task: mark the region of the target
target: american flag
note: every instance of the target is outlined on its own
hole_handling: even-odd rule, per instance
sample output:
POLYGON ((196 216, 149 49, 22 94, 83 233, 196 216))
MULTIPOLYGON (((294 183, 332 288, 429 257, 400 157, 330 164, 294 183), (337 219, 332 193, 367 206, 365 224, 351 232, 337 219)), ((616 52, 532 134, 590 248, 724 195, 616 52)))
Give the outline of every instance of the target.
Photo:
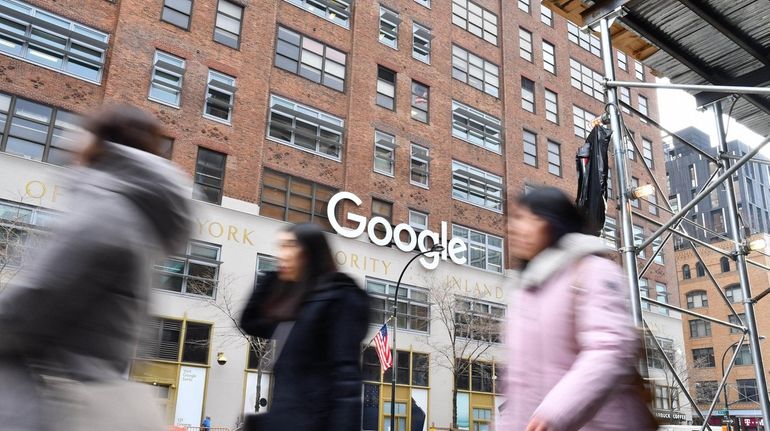
POLYGON ((391 352, 388 346, 388 339, 387 324, 384 324, 381 328, 377 333, 373 339, 375 348, 383 370, 384 372, 392 366, 392 359, 391 352))

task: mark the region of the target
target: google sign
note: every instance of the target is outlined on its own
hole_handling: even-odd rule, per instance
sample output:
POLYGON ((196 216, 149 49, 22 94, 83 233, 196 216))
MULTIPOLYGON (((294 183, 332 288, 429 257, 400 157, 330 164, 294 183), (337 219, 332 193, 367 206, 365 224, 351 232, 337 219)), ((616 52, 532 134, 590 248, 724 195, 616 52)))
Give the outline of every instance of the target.
POLYGON ((327 208, 327 215, 333 229, 340 235, 347 238, 358 238, 366 232, 371 242, 380 246, 388 246, 393 242, 399 250, 406 252, 413 252, 416 248, 423 252, 430 250, 432 244, 439 244, 443 245, 443 251, 430 253, 420 258, 420 262, 424 268, 431 270, 436 268, 441 260, 451 259, 454 263, 462 265, 467 261, 465 256, 467 249, 467 244, 458 238, 448 239, 448 224, 442 220, 440 234, 429 230, 423 230, 418 234, 410 225, 402 223, 392 228, 389 221, 382 217, 374 217, 369 220, 364 216, 349 211, 344 217, 343 222, 349 222, 355 225, 353 229, 342 226, 337 218, 337 207, 340 202, 347 200, 360 207, 362 203, 361 198, 350 192, 339 192, 330 199, 327 208), (376 230, 378 226, 384 233, 384 237, 378 237, 376 230), (405 232, 406 240, 402 237, 405 232))

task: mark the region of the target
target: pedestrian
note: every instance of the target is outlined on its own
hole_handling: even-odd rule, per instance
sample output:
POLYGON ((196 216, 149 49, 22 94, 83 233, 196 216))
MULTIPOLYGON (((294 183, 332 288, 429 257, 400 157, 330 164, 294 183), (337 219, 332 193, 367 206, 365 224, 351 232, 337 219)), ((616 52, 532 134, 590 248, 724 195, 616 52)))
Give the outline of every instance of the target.
POLYGON ((276 339, 273 389, 269 413, 250 416, 247 420, 247 431, 291 429, 298 431, 359 431, 361 427, 361 396, 362 380, 359 363, 362 341, 368 328, 368 297, 349 276, 337 271, 325 234, 318 225, 311 224, 297 224, 286 229, 278 235, 278 271, 260 276, 258 284, 242 315, 241 326, 251 336, 276 339))
POLYGON ((59 430, 75 431, 97 429, 144 431, 161 429, 163 421, 149 389, 126 380, 141 325, 146 319, 152 265, 155 261, 186 243, 191 225, 189 217, 189 190, 184 187, 183 175, 168 161, 158 156, 162 135, 161 124, 155 117, 137 108, 122 105, 105 108, 82 124, 89 134, 79 155, 80 166, 73 171, 67 193, 71 210, 61 215, 46 244, 10 283, 0 296, 0 398, 0 420, 3 430, 22 431, 59 430))
POLYGON ((513 294, 506 334, 507 357, 509 366, 506 378, 507 407, 502 413, 498 430, 555 431, 632 429, 642 431, 655 429, 655 422, 645 401, 643 385, 636 368, 640 350, 639 338, 627 308, 628 288, 618 265, 608 258, 611 251, 600 238, 581 234, 584 222, 575 205, 562 191, 554 188, 539 188, 518 198, 510 218, 512 256, 521 263, 521 268, 514 277, 513 294))
POLYGON ((202 431, 210 431, 211 424, 211 420, 210 416, 205 416, 204 420, 202 421, 201 426, 202 431))

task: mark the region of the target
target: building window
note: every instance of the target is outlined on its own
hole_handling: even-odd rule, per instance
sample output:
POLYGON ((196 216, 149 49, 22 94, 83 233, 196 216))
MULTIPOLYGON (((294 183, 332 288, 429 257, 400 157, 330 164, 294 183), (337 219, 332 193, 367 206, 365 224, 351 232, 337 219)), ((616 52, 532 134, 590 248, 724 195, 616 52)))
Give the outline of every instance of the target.
POLYGON ((202 201, 217 204, 221 203, 223 192, 225 168, 226 164, 226 155, 218 152, 199 147, 197 156, 193 190, 193 198, 202 201))
POLYGON ((6 275, 12 276, 16 268, 22 267, 27 260, 35 256, 40 242, 46 238, 46 234, 48 229, 57 217, 56 213, 41 208, 10 201, 0 200, 0 267, 6 275))
POLYGON ((545 103, 546 119, 556 124, 559 124, 558 99, 558 94, 548 89, 544 89, 545 97, 545 103))
POLYGON ((395 110, 395 99, 396 77, 396 72, 393 71, 382 66, 378 66, 377 96, 376 101, 377 105, 391 110, 395 110))
POLYGON ((635 76, 637 80, 643 81, 645 80, 644 71, 644 67, 641 62, 635 60, 634 62, 635 72, 635 76))
POLYGON ((351 0, 345 0, 323 1, 313 0, 285 0, 322 18, 335 23, 345 28, 349 28, 349 22, 351 10, 351 0))
MULTIPOLYGON (((478 361, 470 362, 466 359, 456 358, 456 365, 458 369, 457 382, 457 389, 464 392, 458 393, 458 397, 461 395, 468 399, 466 391, 491 394, 493 393, 500 394, 504 393, 503 386, 504 378, 504 370, 501 364, 478 361)), ((487 421, 485 412, 486 408, 468 407, 479 411, 473 414, 480 418, 480 423, 474 423, 473 430, 489 430, 483 426, 487 421), (482 425, 477 428, 476 425, 482 425)), ((469 421, 469 415, 473 412, 469 411, 461 414, 469 421)), ((461 411, 458 411, 459 418, 461 411)))
POLYGON ((683 280, 687 280, 691 279, 691 275, 690 266, 686 264, 682 266, 682 274, 683 280))
POLYGON ((535 113, 535 86, 534 81, 528 79, 524 77, 521 78, 522 108, 525 110, 532 113, 535 113))
POLYGON ((228 124, 231 123, 234 104, 234 99, 236 88, 236 78, 211 70, 209 70, 204 116, 216 120, 220 120, 228 124))
POLYGON ((379 41, 384 44, 394 49, 398 49, 398 36, 399 26, 401 19, 398 13, 382 6, 380 6, 379 35, 379 41))
POLYGON ((543 54, 543 64, 544 70, 556 75, 555 46, 547 41, 543 40, 542 44, 543 54))
MULTIPOLYGON (((738 315, 731 314, 728 316, 728 320, 731 324, 743 326, 746 318, 744 313, 738 313, 738 315)), ((740 329, 732 328, 731 326, 730 331, 731 334, 739 334, 744 332, 740 329)))
POLYGON ((258 254, 257 259, 256 271, 256 275, 257 283, 259 282, 259 278, 263 276, 268 272, 276 272, 279 267, 279 262, 277 257, 262 254, 258 254))
POLYGON ((452 22, 460 27, 492 44, 497 45, 498 25, 498 19, 497 15, 483 8, 479 5, 469 0, 452 0, 452 22))
POLYGON ((631 114, 631 112, 629 108, 623 105, 624 104, 628 105, 629 107, 631 104, 630 91, 628 88, 624 87, 620 87, 620 101, 622 102, 621 107, 622 111, 627 114, 631 114))
MULTIPOLYGON (((406 385, 426 387, 429 386, 430 356, 425 353, 413 352, 397 350, 398 362, 397 384, 402 385, 406 385)), ((381 370, 381 365, 374 347, 368 347, 363 351, 362 364, 362 376, 364 381, 390 383, 392 379, 392 368, 383 373, 381 370)), ((389 404, 385 413, 389 414, 389 404)), ((401 427, 400 430, 407 430, 407 427, 401 427)), ((366 418, 367 411, 363 414, 366 418)), ((387 424, 387 416, 384 422, 387 424)), ((375 387, 375 391, 380 388, 375 387)), ((375 421, 378 421, 375 415, 375 421)), ((403 415, 406 415, 405 410, 403 415)))
POLYGON ((302 105, 287 99, 272 95, 267 138, 316 154, 340 161, 344 129, 344 120, 308 106, 302 105))
POLYGON ((720 260, 720 265, 722 274, 730 271, 730 263, 728 258, 723 256, 720 260))
POLYGON ((413 144, 411 145, 410 174, 410 181, 412 184, 427 188, 429 185, 429 176, 430 164, 429 149, 419 145, 413 144))
POLYGON ((523 131, 523 139, 522 137, 524 155, 523 160, 525 164, 536 167, 538 166, 537 153, 537 135, 525 129, 523 131))
POLYGON ((568 39, 572 42, 578 45, 583 49, 601 58, 601 43, 600 38, 592 34, 581 31, 576 25, 569 21, 567 22, 568 34, 568 39))
MULTIPOLYGON (((638 248, 643 242, 645 238, 644 235, 644 230, 641 226, 633 225, 634 246, 638 248)), ((637 254, 639 258, 644 259, 645 257, 645 249, 639 249, 637 254)))
POLYGON ((346 54, 342 52, 303 35, 283 27, 279 27, 277 35, 275 65, 277 67, 338 91, 344 91, 346 68, 346 54))
MULTIPOLYGON (((705 308, 709 306, 707 293, 703 290, 700 290, 691 292, 686 295, 687 301, 687 305, 688 309, 699 308, 705 308)), ((689 266, 688 271, 689 273, 689 266)))
POLYGON ((154 266, 156 279, 155 287, 159 289, 186 294, 214 297, 218 279, 220 260, 221 246, 193 241, 188 244, 183 255, 172 255, 162 262, 154 266))
POLYGON ((503 239, 499 237, 458 225, 452 225, 452 236, 462 239, 466 243, 467 247, 466 257, 467 259, 467 265, 486 270, 499 273, 503 273, 503 239))
POLYGON ((198 364, 208 364, 211 332, 211 324, 152 317, 143 325, 141 336, 136 351, 136 358, 143 359, 191 363, 198 364))
POLYGON ((592 97, 600 101, 604 101, 603 77, 601 74, 586 66, 574 59, 570 58, 570 67, 571 85, 575 88, 592 97))
MULTIPOLYGON (((736 366, 749 365, 753 365, 753 360, 751 354, 750 346, 748 344, 744 344, 740 346, 738 353, 736 357, 735 364, 736 366)), ((733 350, 734 352, 737 346, 733 346, 733 350)))
POLYGON ((379 131, 375 131, 374 162, 374 171, 380 173, 391 176, 394 176, 395 160, 395 152, 396 144, 394 136, 379 131))
POLYGON ((172 156, 174 140, 173 138, 165 137, 165 136, 161 138, 161 142, 160 147, 158 153, 161 157, 171 160, 172 156))
POLYGON ((497 65, 487 61, 453 44, 452 51, 452 74, 453 78, 461 81, 496 98, 499 96, 499 69, 497 65))
MULTIPOLYGON (((630 188, 630 190, 633 190, 639 187, 639 179, 635 177, 631 177, 630 188)), ((633 208, 640 208, 640 200, 638 197, 637 199, 633 199, 631 200, 631 204, 633 208)))
POLYGON ((642 155, 645 162, 650 169, 654 169, 654 160, 652 148, 652 142, 646 138, 642 138, 642 155))
POLYGON ((617 52, 617 58, 618 66, 621 70, 626 71, 628 71, 627 61, 627 57, 624 52, 618 51, 617 52))
MULTIPOLYGON (((668 303, 668 295, 667 286, 664 284, 656 282, 656 301, 663 303, 668 303)), ((660 314, 668 315, 668 309, 660 306, 658 310, 660 314)))
POLYGON ((548 26, 553 27, 553 12, 548 8, 545 5, 541 4, 541 14, 540 16, 541 22, 548 26))
POLYGON ((528 14, 530 13, 530 1, 528 0, 518 0, 518 8, 528 14))
POLYGON ((73 113, 6 94, 0 93, 0 149, 4 152, 28 159, 46 162, 58 165, 66 165, 73 161, 74 156, 72 151, 76 146, 79 136, 81 117, 73 113))
MULTIPOLYGON (((456 336, 482 341, 500 343, 502 338, 501 335, 505 321, 506 307, 502 304, 484 301, 468 298, 458 297, 456 300, 456 309, 454 313, 454 317, 456 336)), ((489 392, 493 391, 490 386, 489 392)))
POLYGON ((695 165, 690 164, 688 167, 689 174, 690 180, 690 185, 692 189, 698 188, 697 187, 697 178, 695 165))
POLYGON ((287 174, 265 169, 263 176, 262 190, 260 204, 260 215, 293 223, 304 223, 309 222, 319 224, 326 230, 331 231, 331 226, 327 217, 328 200, 338 191, 332 188, 287 174))
POLYGON ((181 94, 186 63, 185 60, 157 50, 156 49, 149 93, 149 99, 176 107, 180 107, 181 98, 181 94))
POLYGON ((163 10, 161 16, 162 20, 186 30, 189 30, 192 10, 192 0, 164 0, 163 10))
POLYGON ((654 215, 658 215, 657 198, 657 196, 654 192, 652 195, 648 196, 647 200, 648 202, 648 210, 650 214, 654 215))
POLYGON ((533 48, 532 33, 520 27, 519 32, 519 39, 520 57, 530 62, 533 62, 533 48))
POLYGON ((425 7, 430 8, 431 4, 431 0, 415 0, 417 3, 425 7))
MULTIPOLYGON (((429 332, 430 314, 429 293, 426 289, 402 284, 399 288, 399 297, 398 301, 399 313, 397 325, 398 329, 406 329, 423 332, 429 332)), ((370 297, 370 303, 369 324, 382 325, 393 313, 393 301, 395 290, 395 283, 388 281, 366 278, 366 290, 370 297)))
POLYGON ((414 58, 430 65, 431 41, 433 37, 430 29, 417 23, 413 23, 413 48, 412 53, 414 58))
POLYGON ((18 58, 28 62, 98 84, 101 80, 105 59, 105 52, 108 47, 109 35, 95 29, 35 7, 23 2, 3 0, 4 11, 0 11, 0 52, 12 57, 18 58))
POLYGON ((700 382, 696 382, 695 386, 696 392, 696 402, 700 404, 706 404, 711 403, 716 396, 718 385, 718 381, 702 381, 700 382))
POLYGON ((696 265, 696 275, 697 277, 701 277, 705 276, 705 268, 701 262, 697 262, 696 265))
POLYGON ((602 232, 602 237, 607 245, 613 249, 617 249, 617 229, 616 220, 612 217, 607 216, 605 219, 605 223, 602 232))
POLYGON ((420 232, 428 229, 428 214, 427 214, 412 210, 409 210, 408 217, 409 217, 408 222, 411 227, 415 229, 416 232, 420 232))
POLYGON ((235 49, 239 49, 241 28, 244 8, 241 6, 226 0, 219 0, 215 26, 214 35, 214 40, 225 45, 235 49))
POLYGON ((694 368, 711 368, 715 367, 715 363, 714 352, 713 348, 702 348, 698 349, 692 349, 694 364, 694 368))
POLYGON ((654 385, 655 393, 654 408, 660 410, 671 410, 672 404, 672 399, 671 388, 667 386, 661 386, 656 384, 654 385))
POLYGON ((502 152, 502 127, 501 120, 495 117, 453 100, 452 105, 452 133, 454 137, 461 139, 471 144, 479 146, 498 153, 502 152))
POLYGON ((453 176, 452 180, 453 186, 452 194, 455 199, 483 207, 495 211, 502 212, 503 189, 502 177, 501 177, 463 163, 452 160, 452 166, 453 176))
POLYGON ((711 337, 711 323, 707 321, 700 319, 694 319, 689 321, 690 333, 690 338, 694 338, 711 337))
MULTIPOLYGON (((371 218, 379 217, 385 219, 389 224, 393 225, 393 204, 379 199, 372 198, 371 218)), ((386 229, 379 223, 374 229, 377 239, 383 239, 387 237, 386 229)))
POLYGON ((592 123, 597 117, 596 115, 578 106, 573 105, 573 115, 574 131, 575 135, 581 138, 586 138, 590 132, 592 128, 592 123))
POLYGON ((638 111, 644 116, 640 116, 640 121, 644 122, 642 123, 647 123, 647 121, 644 117, 649 115, 648 110, 648 102, 647 98, 641 95, 638 95, 638 111))
POLYGON ((725 293, 727 298, 730 303, 741 303, 743 300, 743 293, 739 285, 733 285, 725 288, 725 293))
POLYGON ((757 383, 755 379, 736 379, 738 394, 739 392, 738 402, 747 402, 758 403, 759 401, 757 383))
MULTIPOLYGON (((645 333, 645 338, 646 354, 649 368, 658 369, 665 369, 666 366, 664 357, 660 350, 656 348, 655 344, 651 336, 645 333)), ((662 338, 658 337, 657 339, 666 357, 670 360, 674 360, 674 347, 672 339, 662 338)))
POLYGON ((548 169, 549 173, 557 176, 561 176, 561 163, 560 144, 550 140, 548 140, 548 169))
MULTIPOLYGON (((490 429, 492 421, 492 410, 485 408, 477 408, 473 407, 473 431, 486 431, 490 429)), ((521 0, 519 3, 521 4, 521 0)))
POLYGON ((428 123, 429 119, 429 87, 416 81, 412 81, 411 106, 411 117, 416 120, 421 122, 428 123))
POLYGON ((607 172, 607 179, 606 183, 607 187, 607 198, 612 198, 613 196, 613 186, 612 169, 608 167, 607 172))
MULTIPOLYGON (((653 249, 653 250, 657 250, 661 248, 663 244, 663 242, 662 237, 658 236, 658 237, 654 239, 652 243, 653 249)), ((664 252, 665 251, 661 250, 656 255, 654 259, 654 262, 660 265, 664 265, 664 252)))
POLYGON ((651 307, 650 303, 644 300, 644 298, 649 298, 649 288, 647 279, 643 278, 640 278, 639 283, 639 287, 640 297, 642 298, 641 307, 644 310, 650 311, 651 307))

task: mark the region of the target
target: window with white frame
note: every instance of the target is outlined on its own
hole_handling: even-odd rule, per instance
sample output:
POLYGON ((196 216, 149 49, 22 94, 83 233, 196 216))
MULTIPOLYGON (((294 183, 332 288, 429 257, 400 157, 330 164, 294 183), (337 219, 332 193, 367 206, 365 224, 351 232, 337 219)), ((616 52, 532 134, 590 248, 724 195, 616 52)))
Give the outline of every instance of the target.
POLYGON ((741 303, 743 300, 743 293, 739 285, 733 285, 725 288, 725 294, 727 298, 730 303, 741 303))
POLYGON ((574 131, 575 135, 581 138, 586 138, 590 132, 592 128, 591 124, 597 117, 596 115, 576 105, 573 105, 573 115, 574 131))
POLYGON ((413 210, 410 209, 408 216, 408 223, 416 232, 420 232, 428 229, 428 214, 413 210))
POLYGON ((574 59, 570 58, 570 69, 571 85, 575 88, 592 97, 600 101, 604 101, 604 93, 602 84, 603 80, 603 76, 601 74, 586 66, 574 59))
POLYGON ((414 58, 430 65, 431 43, 432 38, 431 29, 415 22, 413 24, 413 47, 412 54, 414 58))
MULTIPOLYGON (((708 308, 708 298, 706 290, 698 290, 696 291, 690 292, 686 295, 687 305, 687 309, 700 308, 708 308)), ((733 323, 732 321, 729 323, 733 323)))
POLYGON ((158 289, 188 294, 214 297, 219 275, 221 246, 192 240, 187 246, 183 254, 170 256, 162 262, 154 266, 156 281, 154 287, 158 289))
POLYGON ((607 172, 607 180, 606 184, 607 188, 607 198, 612 198, 613 196, 613 184, 612 173, 612 169, 608 167, 607 172))
POLYGON ((637 80, 644 81, 645 77, 644 76, 644 67, 642 63, 638 61, 634 61, 635 72, 635 76, 637 80))
POLYGON ((543 66, 545 70, 555 75, 556 73, 555 47, 554 45, 544 40, 542 41, 543 59, 543 66))
POLYGON ((431 6, 431 0, 415 0, 417 3, 428 8, 432 7, 431 6))
POLYGON ((214 34, 214 40, 225 45, 235 49, 239 49, 240 37, 244 7, 226 0, 219 0, 217 10, 214 34))
POLYGON ((345 28, 349 28, 350 23, 351 5, 351 0, 330 0, 326 1, 316 0, 285 0, 322 18, 335 23, 345 28))
POLYGON ((454 315, 454 319, 457 336, 471 339, 498 343, 502 341, 502 333, 505 321, 506 306, 503 304, 485 301, 473 298, 459 297, 456 300, 456 305, 454 315))
POLYGON ((192 11, 192 0, 164 0, 163 9, 161 15, 161 20, 172 24, 185 30, 189 30, 192 11))
MULTIPOLYGON (((644 241, 645 237, 643 228, 634 224, 632 230, 633 228, 634 246, 639 247, 644 241)), ((644 248, 643 249, 638 250, 638 257, 643 259, 646 257, 644 248)))
POLYGON ((539 5, 541 6, 540 10, 541 10, 540 16, 541 22, 551 27, 553 27, 553 12, 543 4, 539 5))
POLYGON ((654 193, 650 195, 647 199, 649 203, 648 208, 649 213, 653 215, 658 215, 657 199, 657 195, 658 194, 654 193))
POLYGON ((503 194, 503 186, 502 177, 457 161, 453 159, 452 164, 452 195, 455 199, 483 207, 498 212, 502 212, 503 194))
POLYGON ((213 70, 209 70, 207 91, 205 103, 204 116, 216 120, 220 120, 229 124, 231 121, 236 89, 236 78, 224 74, 213 70))
MULTIPOLYGON (((656 282, 656 300, 661 303, 668 304, 668 294, 667 287, 664 283, 656 282)), ((668 309, 663 307, 658 306, 658 312, 661 314, 668 315, 669 313, 668 309)))
POLYGON ((499 273, 503 273, 503 238, 458 225, 453 224, 452 229, 452 234, 453 238, 458 238, 464 241, 467 246, 466 256, 467 260, 467 265, 478 268, 499 273))
POLYGON ((671 402, 672 399, 671 388, 667 386, 656 385, 654 385, 655 391, 655 400, 654 405, 655 409, 660 410, 671 410, 672 403, 671 402))
POLYGON ((544 91, 545 97, 545 103, 546 119, 556 124, 559 124, 558 101, 558 94, 546 88, 544 91))
MULTIPOLYGON (((653 251, 657 250, 662 247, 663 242, 662 237, 658 236, 658 237, 654 239, 652 243, 653 251)), ((664 250, 661 250, 655 257, 654 262, 661 265, 664 265, 664 250)))
POLYGON ((642 137, 642 155, 645 162, 650 169, 654 169, 654 161, 652 147, 652 141, 642 137))
MULTIPOLYGON (((636 177, 631 177, 630 184, 630 190, 633 190, 639 187, 639 179, 636 177)), ((635 198, 637 199, 631 199, 631 203, 632 207, 636 208, 640 208, 640 198, 635 198)))
POLYGON ((518 8, 528 14, 530 13, 530 0, 518 0, 518 8))
POLYGON ((495 64, 475 55, 456 45, 452 46, 452 77, 469 85, 494 97, 499 97, 499 67, 495 64))
POLYGON ((453 100, 452 105, 452 133, 454 137, 461 139, 467 142, 490 150, 499 153, 502 151, 502 127, 501 120, 488 114, 453 100))
POLYGON ((522 137, 524 155, 523 160, 525 164, 537 167, 537 135, 525 129, 523 131, 523 139, 522 137))
POLYGON ((534 114, 536 109, 535 96, 535 82, 522 76, 521 81, 521 95, 522 99, 521 103, 523 109, 534 114))
POLYGON ((617 58, 618 66, 621 70, 626 71, 628 70, 627 59, 627 58, 626 54, 621 51, 617 51, 617 58))
MULTIPOLYGON (((638 111, 642 114, 646 116, 650 115, 649 114, 648 109, 648 100, 645 96, 639 95, 638 96, 638 111)), ((643 123, 647 123, 647 121, 644 117, 640 117, 640 119, 643 123)))
POLYGON ((548 140, 548 172, 552 174, 557 176, 561 176, 561 151, 560 144, 551 140, 548 140))
POLYGON ((605 223, 602 230, 602 237, 607 245, 615 250, 617 247, 617 228, 616 219, 612 217, 608 216, 605 219, 605 223))
POLYGON ((530 62, 533 62, 533 41, 531 32, 522 28, 519 28, 519 47, 520 57, 530 62))
POLYGON ((571 22, 567 22, 568 32, 568 39, 572 42, 578 45, 585 50, 601 58, 601 42, 598 36, 584 32, 574 24, 571 22))
POLYGON ((452 0, 452 22, 456 25, 479 37, 492 44, 497 45, 498 31, 498 19, 497 15, 474 2, 469 0, 452 0))
MULTIPOLYGON (((620 87, 620 100, 626 104, 630 106, 631 104, 630 90, 626 87, 620 87)), ((629 108, 621 104, 621 108, 625 114, 631 114, 631 112, 629 108)))
POLYGON ((25 2, 12 0, 0 0, 0 53, 79 78, 90 82, 99 83, 102 77, 109 39, 109 35, 93 28, 36 7, 25 2))
POLYGON ((395 49, 398 49, 398 38, 399 26, 401 19, 398 12, 393 11, 381 5, 380 8, 379 33, 379 41, 384 44, 395 49))
POLYGON ((200 147, 199 146, 196 161, 193 189, 193 199, 216 204, 220 204, 222 200, 226 162, 226 155, 222 153, 200 147))
POLYGON ((425 147, 416 144, 412 144, 411 147, 410 170, 410 181, 412 184, 427 188, 429 185, 429 176, 430 162, 429 149, 425 147))
POLYGON ((344 133, 344 120, 308 106, 271 94, 270 105, 270 114, 267 135, 269 139, 317 154, 340 160, 344 133))
POLYGON ((428 86, 413 80, 411 87, 411 117, 416 120, 425 123, 427 123, 429 119, 429 88, 428 86))
POLYGON ((395 110, 396 84, 396 72, 382 66, 378 66, 378 73, 376 103, 380 106, 391 110, 395 110))
POLYGON ((278 27, 275 60, 275 66, 279 68, 295 74, 338 91, 344 91, 346 70, 346 54, 316 40, 284 27, 278 27))
MULTIPOLYGON (((423 332, 429 332, 430 314, 429 293, 427 289, 409 285, 401 284, 398 290, 399 295, 397 301, 399 312, 397 323, 397 328, 423 332)), ((366 278, 366 290, 370 297, 369 312, 369 323, 380 326, 387 321, 393 312, 393 299, 395 295, 396 283, 372 278, 366 278)))
POLYGON ((38 207, 0 199, 0 266, 6 274, 10 274, 9 270, 14 270, 21 267, 35 257, 38 246, 45 238, 53 223, 58 217, 57 213, 38 207))
POLYGON ((258 284, 259 278, 263 276, 268 272, 276 272, 279 267, 279 261, 277 257, 263 254, 257 254, 256 275, 256 280, 258 284))
POLYGON ((380 173, 392 176, 394 175, 395 163, 395 150, 396 146, 395 137, 389 134, 376 130, 375 133, 374 160, 374 171, 380 173))
MULTIPOLYGON (((639 278, 639 289, 641 298, 650 298, 649 291, 648 280, 644 278, 639 278)), ((641 308, 648 311, 651 309, 651 305, 649 302, 642 300, 641 303, 641 308)))
POLYGON ((177 107, 180 107, 182 89, 186 63, 184 59, 172 55, 161 51, 156 50, 155 54, 149 93, 149 99, 155 101, 177 107))

